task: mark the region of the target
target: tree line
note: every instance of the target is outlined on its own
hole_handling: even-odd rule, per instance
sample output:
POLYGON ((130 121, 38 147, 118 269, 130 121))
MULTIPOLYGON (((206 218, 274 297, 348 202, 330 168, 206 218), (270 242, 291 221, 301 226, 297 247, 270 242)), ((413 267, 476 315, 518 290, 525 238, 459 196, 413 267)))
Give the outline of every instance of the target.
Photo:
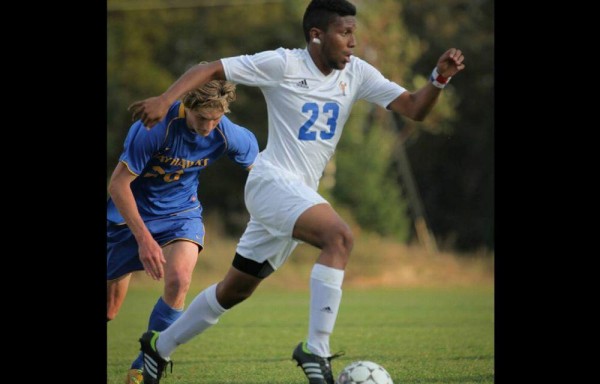
MULTIPOLYGON (((363 102, 357 103, 343 133, 338 149, 321 182, 320 191, 334 205, 350 212, 361 228, 405 242, 416 241, 415 218, 422 214, 440 246, 457 250, 494 249, 494 162, 493 77, 494 50, 493 0, 419 0, 354 0, 358 10, 357 46, 355 54, 376 66, 388 78, 411 90, 424 85, 440 54, 453 45, 465 52, 467 69, 457 76, 443 92, 438 103, 425 122, 413 122, 363 102), (409 188, 411 179, 416 188, 409 188)), ((198 62, 282 47, 292 48, 305 46, 301 23, 303 13, 308 1, 291 0, 262 2, 162 1, 135 2, 144 6, 130 7, 131 1, 108 0, 107 20, 107 181, 118 159, 131 119, 127 106, 133 101, 161 93, 183 72, 198 62)), ((218 213, 228 233, 241 233, 248 218, 242 194, 246 173, 224 158, 201 173, 199 196, 207 212, 218 213)), ((263 97, 257 88, 239 86, 229 118, 255 132, 261 149, 265 147, 267 136, 267 113, 263 97)))

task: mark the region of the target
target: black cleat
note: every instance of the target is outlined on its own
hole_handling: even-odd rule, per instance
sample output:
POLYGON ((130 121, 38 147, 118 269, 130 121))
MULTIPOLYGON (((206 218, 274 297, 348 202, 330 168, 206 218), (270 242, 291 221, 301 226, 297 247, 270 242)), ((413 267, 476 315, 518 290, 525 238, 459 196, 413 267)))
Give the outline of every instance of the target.
POLYGON ((156 349, 156 341, 160 333, 156 331, 148 331, 143 334, 139 340, 141 345, 141 350, 143 354, 143 384, 159 384, 160 380, 163 375, 164 369, 167 364, 171 364, 171 373, 172 371, 172 363, 170 360, 166 360, 159 355, 156 349))
POLYGON ((308 379, 308 384, 334 384, 334 380, 330 362, 334 358, 341 356, 344 353, 339 353, 326 358, 315 355, 309 351, 305 342, 300 342, 294 350, 292 357, 303 370, 308 379))

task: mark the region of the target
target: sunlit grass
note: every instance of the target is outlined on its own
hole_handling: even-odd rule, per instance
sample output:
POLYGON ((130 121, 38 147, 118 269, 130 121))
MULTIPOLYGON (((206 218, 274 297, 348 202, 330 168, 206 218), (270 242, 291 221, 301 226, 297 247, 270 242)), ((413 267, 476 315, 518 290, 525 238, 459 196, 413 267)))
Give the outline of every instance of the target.
MULTIPOLYGON (((372 360, 384 366, 391 374, 396 384, 423 383, 494 383, 494 316, 493 287, 474 287, 446 288, 402 288, 370 289, 344 288, 343 300, 335 330, 331 340, 332 353, 344 349, 346 355, 332 361, 335 374, 353 360, 372 360)), ((308 319, 308 292, 304 290, 287 290, 259 287, 258 291, 248 300, 224 315, 219 324, 179 348, 172 356, 174 363, 173 374, 163 379, 161 383, 232 383, 241 384, 264 383, 303 384, 307 382, 301 371, 291 360, 291 353, 296 344, 306 336, 308 319)), ((160 285, 140 287, 133 285, 119 316, 107 325, 108 347, 108 383, 123 383, 126 371, 140 348, 137 340, 145 328, 149 311, 160 293, 160 285)), ((187 297, 189 302, 197 292, 187 297)))

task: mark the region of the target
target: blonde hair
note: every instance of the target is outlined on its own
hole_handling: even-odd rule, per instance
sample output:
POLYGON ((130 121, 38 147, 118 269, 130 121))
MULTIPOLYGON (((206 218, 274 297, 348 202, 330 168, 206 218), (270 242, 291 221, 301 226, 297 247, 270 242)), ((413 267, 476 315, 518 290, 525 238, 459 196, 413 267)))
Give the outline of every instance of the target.
POLYGON ((201 87, 185 94, 182 100, 185 107, 192 110, 203 109, 214 109, 222 111, 224 113, 230 112, 228 105, 236 99, 236 87, 233 83, 223 80, 212 80, 201 87))

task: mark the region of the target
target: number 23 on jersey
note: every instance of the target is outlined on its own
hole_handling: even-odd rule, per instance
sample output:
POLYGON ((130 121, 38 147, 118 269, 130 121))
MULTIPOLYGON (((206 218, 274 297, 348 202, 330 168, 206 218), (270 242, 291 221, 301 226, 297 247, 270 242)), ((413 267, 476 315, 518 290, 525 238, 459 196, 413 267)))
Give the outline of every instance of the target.
MULTIPOLYGON (((309 119, 300 127, 298 137, 299 140, 312 141, 316 140, 317 131, 310 131, 310 129, 315 123, 319 117, 320 111, 319 105, 316 103, 310 102, 304 104, 301 112, 310 114, 309 119)), ((334 135, 336 130, 339 113, 339 106, 337 103, 329 102, 323 105, 322 111, 325 116, 322 118, 327 118, 326 124, 330 127, 329 131, 323 131, 319 132, 319 135, 322 140, 330 140, 334 135)))

